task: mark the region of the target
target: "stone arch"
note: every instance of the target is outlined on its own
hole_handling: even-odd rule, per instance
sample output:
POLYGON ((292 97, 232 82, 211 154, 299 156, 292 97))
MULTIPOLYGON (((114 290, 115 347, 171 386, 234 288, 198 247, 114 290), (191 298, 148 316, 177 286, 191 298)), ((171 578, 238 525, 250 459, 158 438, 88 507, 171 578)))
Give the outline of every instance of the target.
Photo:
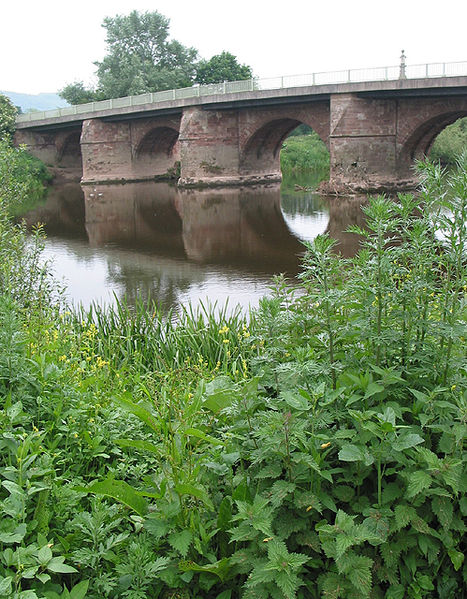
POLYGON ((302 124, 309 125, 329 148, 329 129, 330 125, 329 108, 329 103, 314 102, 306 105, 301 104, 284 109, 283 107, 272 108, 265 110, 250 111, 241 116, 239 124, 240 158, 240 175, 247 175, 270 176, 277 179, 281 179, 280 162, 280 151, 283 142, 296 127, 302 124))
POLYGON ((178 152, 178 143, 179 131, 172 127, 164 125, 162 126, 155 126, 145 133, 135 148, 133 158, 133 166, 135 174, 140 174, 146 176, 155 176, 164 175, 171 172, 174 168, 176 163, 179 159, 178 152))
POLYGON ((418 103, 417 113, 410 115, 409 111, 403 111, 409 114, 403 114, 402 126, 398 136, 398 143, 399 149, 397 162, 399 175, 403 176, 409 172, 415 160, 422 159, 428 155, 436 138, 442 130, 459 119, 467 116, 467 99, 461 98, 432 102, 426 110, 418 103))
POLYGON ((284 140, 301 122, 294 119, 286 118, 281 119, 276 119, 267 123, 258 129, 249 139, 242 153, 242 157, 240 166, 242 174, 253 172, 264 172, 265 170, 280 171, 280 150, 284 140))
POLYGON ((57 146, 57 162, 59 166, 64 168, 81 169, 82 167, 82 157, 80 140, 81 136, 81 130, 75 130, 59 136, 58 135, 56 144, 57 146))
POLYGON ((135 154, 137 158, 139 158, 145 155, 149 155, 155 158, 159 155, 169 156, 173 153, 174 147, 178 139, 179 133, 177 130, 167 126, 158 126, 146 133, 137 146, 135 154))

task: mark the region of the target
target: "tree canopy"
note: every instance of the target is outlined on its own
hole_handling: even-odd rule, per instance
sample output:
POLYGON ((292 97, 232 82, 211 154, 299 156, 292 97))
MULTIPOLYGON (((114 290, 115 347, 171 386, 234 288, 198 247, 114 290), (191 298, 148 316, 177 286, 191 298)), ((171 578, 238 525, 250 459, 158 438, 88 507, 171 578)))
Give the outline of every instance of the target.
POLYGON ((0 140, 10 140, 14 134, 16 117, 18 111, 9 98, 1 94, 0 95, 0 140))
POLYGON ((234 81, 248 79, 252 78, 252 71, 249 66, 239 64, 237 58, 229 52, 223 51, 221 54, 213 56, 210 60, 202 60, 198 63, 196 71, 196 81, 201 84, 219 83, 225 81, 234 81))
POLYGON ((140 13, 133 10, 129 15, 104 18, 103 26, 107 29, 107 39, 108 53, 101 62, 96 62, 98 81, 98 92, 104 97, 117 97, 142 93, 149 91, 158 91, 191 85, 195 72, 195 66, 198 50, 184 46, 176 40, 169 41, 169 20, 157 11, 140 13))
POLYGON ((76 82, 68 85, 59 91, 60 96, 73 105, 92 101, 191 86, 194 82, 203 83, 210 83, 230 80, 249 79, 252 75, 251 68, 245 65, 240 65, 235 56, 225 51, 209 60, 198 61, 198 53, 195 48, 183 46, 179 41, 169 39, 169 19, 158 12, 139 12, 135 10, 129 14, 105 18, 102 25, 107 31, 107 53, 103 60, 95 62, 98 82, 95 89, 87 88, 83 82, 76 82))

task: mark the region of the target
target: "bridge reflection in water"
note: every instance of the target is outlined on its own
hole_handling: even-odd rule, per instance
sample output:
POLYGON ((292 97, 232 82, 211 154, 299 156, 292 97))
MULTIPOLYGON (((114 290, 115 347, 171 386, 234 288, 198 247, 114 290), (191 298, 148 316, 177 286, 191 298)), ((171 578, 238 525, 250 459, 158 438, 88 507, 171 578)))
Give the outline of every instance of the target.
POLYGON ((358 242, 355 236, 343 233, 349 224, 362 222, 361 200, 343 201, 326 200, 309 192, 281 191, 278 185, 240 188, 181 190, 163 183, 144 182, 121 185, 81 186, 75 182, 50 188, 46 204, 25 216, 27 223, 44 222, 48 237, 44 256, 52 259, 57 277, 65 279, 69 297, 73 302, 88 305, 93 301, 109 303, 125 295, 131 304, 138 298, 156 300, 164 312, 190 302, 217 302, 222 305, 228 299, 232 309, 237 303, 244 307, 257 305, 261 296, 267 295, 273 274, 284 273, 293 281, 300 270, 300 257, 304 250, 302 240, 311 240, 318 234, 327 231, 339 240, 339 248, 343 255, 350 255, 356 251, 358 242))

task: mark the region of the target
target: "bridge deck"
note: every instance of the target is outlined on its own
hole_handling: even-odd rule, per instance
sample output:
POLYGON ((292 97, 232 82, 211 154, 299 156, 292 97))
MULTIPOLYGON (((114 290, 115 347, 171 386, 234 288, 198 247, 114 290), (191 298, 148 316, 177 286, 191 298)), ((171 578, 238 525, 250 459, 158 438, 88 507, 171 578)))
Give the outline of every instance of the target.
POLYGON ((467 87, 467 62, 433 65, 418 65, 417 69, 407 66, 407 75, 423 73, 428 76, 410 76, 410 78, 398 78, 399 67, 383 67, 378 80, 352 81, 353 78, 361 77, 361 73, 373 72, 377 70, 365 71, 357 70, 328 74, 322 73, 299 77, 284 77, 271 80, 251 80, 213 84, 107 100, 42 112, 35 112, 17 116, 17 129, 56 128, 66 127, 84 120, 98 118, 109 120, 117 120, 160 114, 180 113, 185 107, 194 106, 218 110, 244 106, 260 106, 327 99, 334 94, 356 93, 360 95, 371 95, 375 97, 413 96, 439 96, 465 94, 467 87), (344 81, 329 83, 319 81, 328 79, 332 76, 340 76, 344 81), (432 68, 440 67, 437 71, 432 68))

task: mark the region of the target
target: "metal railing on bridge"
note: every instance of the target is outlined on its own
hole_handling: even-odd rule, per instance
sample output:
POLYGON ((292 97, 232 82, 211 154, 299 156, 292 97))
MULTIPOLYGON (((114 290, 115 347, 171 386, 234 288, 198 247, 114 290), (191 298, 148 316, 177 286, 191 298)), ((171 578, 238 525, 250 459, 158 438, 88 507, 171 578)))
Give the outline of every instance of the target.
MULTIPOLYGON (((34 112, 18 115, 17 122, 22 123, 57 117, 79 115, 102 111, 148 104, 155 104, 165 101, 252 91, 270 90, 296 87, 363 82, 396 80, 401 78, 401 65, 384 67, 353 69, 329 72, 319 72, 303 75, 292 75, 270 78, 256 78, 245 80, 203 85, 195 85, 191 87, 149 93, 94 102, 39 112, 34 112)), ((436 63, 404 66, 404 79, 412 79, 460 76, 467 76, 467 61, 460 62, 436 63)))

